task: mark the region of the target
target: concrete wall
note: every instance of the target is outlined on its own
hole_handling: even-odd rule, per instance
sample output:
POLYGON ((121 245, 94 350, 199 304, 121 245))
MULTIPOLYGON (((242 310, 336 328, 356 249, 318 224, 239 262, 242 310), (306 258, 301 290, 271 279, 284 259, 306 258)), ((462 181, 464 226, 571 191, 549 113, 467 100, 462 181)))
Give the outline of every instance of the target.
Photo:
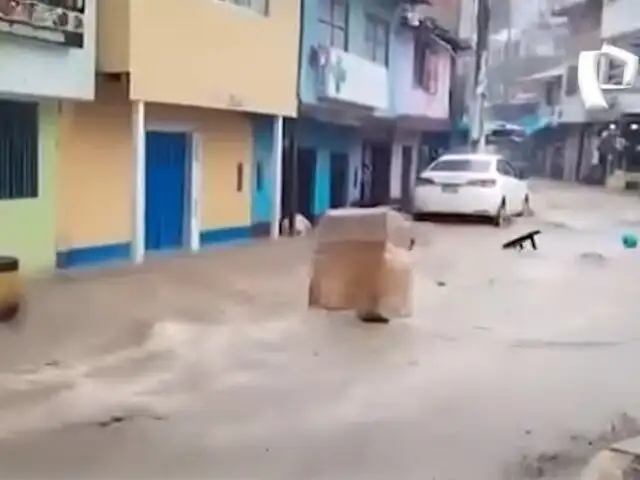
POLYGON ((603 8, 601 32, 603 38, 607 39, 629 33, 635 30, 640 30, 640 18, 632 12, 637 12, 638 3, 634 0, 610 0, 604 2, 603 8))
MULTIPOLYGON (((316 82, 316 75, 309 61, 311 49, 321 43, 321 38, 319 28, 319 5, 318 0, 303 0, 303 14, 302 37, 300 43, 301 52, 300 73, 300 95, 303 103, 311 104, 318 102, 316 82)), ((388 0, 349 0, 348 5, 348 52, 365 57, 364 31, 365 27, 365 15, 369 13, 390 21, 399 2, 388 0)), ((395 29, 391 29, 391 34, 394 35, 395 29)))
MULTIPOLYGON (((100 36, 101 42, 99 66, 107 71, 130 72, 130 95, 132 99, 183 105, 235 110, 244 110, 268 114, 295 115, 297 106, 296 89, 297 74, 300 0, 271 0, 268 17, 218 0, 115 0, 113 9, 100 18, 100 36)), ((112 0, 101 0, 103 9, 111 9, 112 0)))
POLYGON ((115 256, 127 257, 132 236, 133 218, 133 146, 131 130, 131 107, 126 98, 126 88, 118 84, 109 84, 100 86, 95 103, 65 103, 61 112, 59 146, 60 158, 57 169, 56 240, 58 252, 65 252, 75 249, 96 248, 107 249, 115 256))
POLYGON ((273 192, 274 186, 272 180, 272 174, 273 164, 272 157, 274 117, 260 116, 256 116, 252 119, 253 139, 253 167, 251 211, 251 220, 253 225, 264 225, 270 222, 273 205, 273 192))
POLYGON ((54 208, 54 174, 56 166, 57 154, 56 148, 58 124, 58 106, 56 102, 42 102, 39 108, 39 156, 40 160, 39 173, 39 194, 38 198, 6 201, 0 201, 0 217, 2 224, 0 231, 0 251, 2 255, 8 255, 17 256, 20 260, 22 270, 29 273, 43 271, 53 268, 55 263, 54 220, 55 213, 54 208))
POLYGON ((360 166, 354 164, 353 150, 359 145, 356 129, 318 122, 313 120, 305 119, 299 121, 298 127, 299 143, 300 148, 314 148, 317 152, 317 164, 315 188, 314 211, 316 215, 321 214, 329 208, 330 204, 331 174, 330 156, 332 152, 338 152, 348 154, 351 161, 349 180, 349 185, 354 183, 355 168, 360 166))
POLYGON ((55 98, 82 99, 91 100, 94 95, 95 61, 96 55, 96 0, 86 0, 84 48, 74 48, 30 40, 11 35, 3 35, 0 42, 0 93, 9 94, 55 98))
POLYGON ((566 181, 574 181, 578 180, 578 173, 577 171, 580 140, 580 126, 570 126, 565 142, 564 151, 564 167, 562 179, 566 181))
MULTIPOLYGON (((131 128, 131 106, 126 97, 126 88, 119 84, 108 84, 101 87, 96 103, 80 103, 68 104, 63 108, 60 141, 60 165, 57 178, 58 189, 56 241, 60 255, 70 259, 80 251, 85 258, 91 256, 90 250, 97 252, 92 258, 106 260, 127 258, 132 237, 133 213, 133 152, 131 128)), ((199 143, 201 174, 199 196, 202 244, 248 236, 251 219, 252 149, 253 144, 250 118, 241 113, 151 104, 147 108, 147 124, 150 129, 160 126, 190 129, 196 133, 199 143), (236 179, 238 163, 243 165, 243 189, 238 193, 236 179)))
POLYGON ((418 162, 418 154, 420 143, 420 134, 416 132, 401 132, 396 132, 396 134, 393 145, 392 153, 390 179, 390 195, 392 199, 400 199, 402 195, 402 151, 403 147, 407 146, 412 148, 412 153, 411 180, 413 185, 417 176, 418 162))
POLYGON ((433 93, 428 93, 414 84, 414 43, 413 36, 408 30, 397 34, 394 49, 394 63, 392 71, 391 91, 394 113, 403 115, 420 116, 426 116, 438 119, 449 119, 449 99, 451 79, 451 58, 448 52, 442 49, 432 54, 437 56, 438 80, 437 90, 433 93))
POLYGON ((476 28, 475 19, 475 0, 459 0, 458 27, 458 34, 462 39, 469 40, 473 37, 476 28))
POLYGON ((130 14, 129 5, 129 0, 97 0, 98 4, 97 39, 97 65, 98 71, 108 73, 120 73, 129 71, 130 14))

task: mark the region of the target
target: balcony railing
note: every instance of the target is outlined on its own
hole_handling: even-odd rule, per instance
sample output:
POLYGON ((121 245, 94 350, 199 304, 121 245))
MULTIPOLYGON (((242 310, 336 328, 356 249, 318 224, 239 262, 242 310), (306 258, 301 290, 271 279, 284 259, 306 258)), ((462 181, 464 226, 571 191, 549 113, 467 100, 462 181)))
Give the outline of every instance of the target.
POLYGON ((388 70, 385 66, 339 49, 318 45, 315 49, 317 57, 319 82, 318 95, 321 99, 371 108, 377 110, 387 110, 390 104, 389 95, 389 75, 388 70))

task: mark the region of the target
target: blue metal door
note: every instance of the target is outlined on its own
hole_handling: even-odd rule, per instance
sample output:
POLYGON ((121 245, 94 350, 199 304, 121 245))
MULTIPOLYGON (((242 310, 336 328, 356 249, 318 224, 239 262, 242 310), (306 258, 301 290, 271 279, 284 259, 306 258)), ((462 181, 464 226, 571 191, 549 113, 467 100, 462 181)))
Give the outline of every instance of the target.
POLYGON ((146 163, 145 246, 146 250, 166 250, 180 248, 184 245, 184 236, 187 175, 188 133, 148 131, 146 135, 146 163))

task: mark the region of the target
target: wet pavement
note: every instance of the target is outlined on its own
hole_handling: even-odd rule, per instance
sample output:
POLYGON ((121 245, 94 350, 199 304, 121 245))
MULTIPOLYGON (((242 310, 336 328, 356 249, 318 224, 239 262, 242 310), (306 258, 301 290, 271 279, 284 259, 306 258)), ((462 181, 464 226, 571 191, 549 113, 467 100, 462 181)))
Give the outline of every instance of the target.
POLYGON ((539 478, 574 478, 588 457, 605 442, 640 432, 640 384, 634 376, 640 357, 639 251, 622 249, 621 233, 640 232, 640 197, 609 194, 599 189, 534 182, 536 217, 517 220, 506 230, 478 224, 419 224, 416 251, 415 316, 386 325, 364 325, 348 315, 306 310, 306 299, 311 241, 299 239, 217 248, 197 256, 157 259, 139 269, 115 268, 99 272, 66 273, 29 286, 29 312, 23 324, 0 331, 0 478, 98 479, 129 478, 204 478, 226 480, 485 480, 539 478), (502 251, 500 245, 511 237, 532 228, 541 228, 539 251, 502 251))

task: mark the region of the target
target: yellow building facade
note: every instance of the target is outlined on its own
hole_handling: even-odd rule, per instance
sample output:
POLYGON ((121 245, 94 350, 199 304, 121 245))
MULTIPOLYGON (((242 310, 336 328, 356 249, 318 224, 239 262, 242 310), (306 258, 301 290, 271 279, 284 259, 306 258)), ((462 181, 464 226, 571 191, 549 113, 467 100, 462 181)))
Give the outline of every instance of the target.
POLYGON ((222 0, 98 0, 98 78, 95 102, 65 102, 61 108, 59 126, 59 159, 56 179, 58 196, 56 237, 59 267, 70 267, 117 259, 141 262, 151 251, 196 250, 205 244, 252 237, 252 203, 256 197, 256 174, 264 175, 264 167, 256 168, 254 116, 261 115, 280 119, 296 114, 300 0, 271 0, 266 11, 259 10, 260 2, 251 8, 239 7, 222 0))

